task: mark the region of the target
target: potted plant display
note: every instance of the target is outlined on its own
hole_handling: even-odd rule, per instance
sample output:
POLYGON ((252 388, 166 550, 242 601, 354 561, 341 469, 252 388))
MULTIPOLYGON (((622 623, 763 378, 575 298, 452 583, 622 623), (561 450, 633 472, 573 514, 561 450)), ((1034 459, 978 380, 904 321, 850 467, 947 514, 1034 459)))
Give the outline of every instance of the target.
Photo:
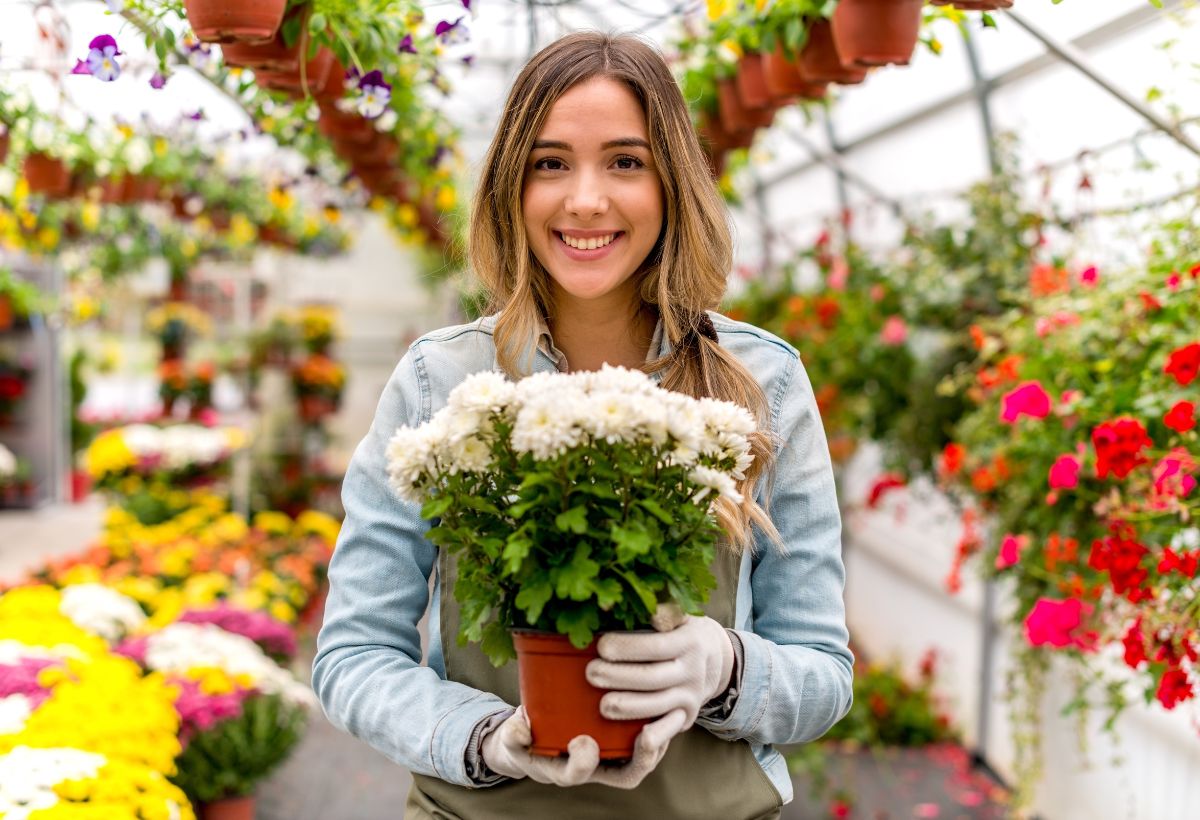
POLYGON ((643 721, 610 721, 599 716, 601 691, 587 683, 583 668, 595 656, 598 632, 649 629, 656 613, 666 605, 699 614, 716 582, 710 567, 721 531, 716 514, 723 504, 741 503, 735 484, 751 461, 748 438, 756 428, 751 414, 733 403, 691 397, 661 389, 643 373, 608 367, 596 373, 538 374, 514 384, 495 371, 472 375, 451 393, 448 405, 419 427, 398 429, 388 448, 390 480, 401 498, 422 504, 422 516, 437 521, 428 536, 457 563, 454 593, 463 614, 458 640, 477 642, 495 666, 517 657, 521 699, 531 722, 534 753, 557 756, 578 733, 596 738, 602 759, 628 759, 643 721))

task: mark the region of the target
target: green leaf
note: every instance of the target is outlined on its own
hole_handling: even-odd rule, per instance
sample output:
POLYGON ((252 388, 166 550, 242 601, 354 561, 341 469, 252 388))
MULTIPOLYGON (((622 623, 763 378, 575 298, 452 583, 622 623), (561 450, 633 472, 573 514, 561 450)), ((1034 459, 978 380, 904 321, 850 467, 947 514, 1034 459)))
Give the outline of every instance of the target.
POLYGON ((516 574, 520 569, 521 565, 533 546, 533 541, 522 531, 517 531, 509 536, 502 555, 505 562, 505 572, 510 575, 516 574))
POLYGON ((500 667, 510 660, 515 659, 516 655, 512 640, 511 633, 498 622, 492 622, 485 628, 481 645, 482 650, 488 657, 493 666, 500 667))
POLYGON ((653 545, 653 540, 650 534, 644 530, 613 524, 611 531, 611 536, 617 547, 618 560, 622 563, 629 563, 636 557, 646 555, 653 545))
POLYGON ((576 534, 582 534, 586 533, 588 524, 587 519, 587 507, 580 505, 573 508, 556 516, 555 521, 557 528, 561 531, 570 531, 576 534))
POLYGON ((580 649, 587 647, 591 643, 595 631, 599 626, 599 615, 593 607, 582 607, 577 609, 564 611, 557 617, 555 625, 558 632, 568 636, 573 646, 580 649))
POLYGON ((536 582, 526 583, 522 586, 515 599, 516 606, 524 612, 529 625, 535 625, 541 616, 543 608, 553 595, 553 589, 547 578, 543 578, 536 582))
POLYGON ((590 547, 586 544, 579 544, 570 563, 556 570, 556 593, 558 597, 579 601, 587 600, 595 589, 594 580, 598 574, 600 567, 598 563, 590 559, 590 547))
POLYGON ((316 35, 323 32, 327 25, 326 15, 321 12, 314 12, 309 19, 308 27, 311 34, 316 35))
POLYGON ((637 595, 645 607, 648 613, 652 614, 656 611, 657 601, 654 591, 639 577, 633 572, 626 570, 619 570, 619 574, 624 578, 637 595))
POLYGON ((645 509, 657 518, 663 523, 669 526, 675 524, 675 518, 655 500, 651 498, 644 498, 637 503, 644 509, 645 509))
POLYGON ((439 517, 452 507, 455 499, 449 494, 444 494, 429 499, 423 504, 421 512, 422 517, 427 520, 439 517))
POLYGON ((619 582, 614 578, 606 578, 594 584, 595 594, 600 608, 605 611, 611 610, 623 597, 623 591, 619 582))

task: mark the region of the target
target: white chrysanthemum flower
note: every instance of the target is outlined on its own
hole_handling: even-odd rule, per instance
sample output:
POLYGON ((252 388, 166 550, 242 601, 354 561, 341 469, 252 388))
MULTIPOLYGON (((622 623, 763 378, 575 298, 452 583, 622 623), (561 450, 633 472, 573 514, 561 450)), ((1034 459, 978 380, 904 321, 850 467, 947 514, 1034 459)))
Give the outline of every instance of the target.
POLYGON ((17 746, 8 753, 0 756, 0 816, 7 818, 25 818, 37 811, 52 808, 60 802, 54 788, 63 782, 95 778, 107 761, 106 756, 71 748, 33 748, 26 746, 17 746))
POLYGON ((447 406, 438 411, 435 415, 436 422, 441 424, 445 434, 445 444, 451 444, 464 438, 477 436, 481 433, 486 419, 484 412, 468 408, 447 406))
POLYGON ((154 671, 184 673, 196 667, 217 667, 234 676, 247 675, 255 687, 264 692, 281 694, 289 703, 305 706, 316 706, 316 700, 311 690, 270 659, 255 642, 244 636, 227 632, 212 624, 197 624, 176 622, 149 636, 145 656, 147 666, 154 671))
POLYGON ((162 429, 161 440, 163 463, 168 469, 181 469, 193 466, 208 466, 221 460, 227 449, 228 439, 224 431, 195 425, 177 425, 162 429))
POLYGON ((649 395, 657 390, 656 386, 647 374, 641 371, 607 365, 603 365, 600 370, 587 374, 577 374, 585 379, 586 389, 591 393, 616 392, 628 395, 649 395))
POLYGON ((467 437, 461 439, 450 446, 448 455, 450 459, 449 472, 455 474, 462 472, 472 472, 477 473, 486 471, 492 465, 492 456, 491 445, 478 437, 467 437))
POLYGON ((727 433, 748 436, 756 430, 756 424, 752 415, 744 408, 734 403, 710 398, 703 398, 699 400, 700 410, 707 426, 712 433, 727 433))
POLYGON ((669 419, 670 412, 668 407, 663 400, 663 395, 668 395, 667 391, 656 390, 653 394, 636 395, 629 398, 629 403, 636 418, 636 425, 642 436, 649 439, 654 445, 663 445, 667 443, 670 434, 669 419))
POLYGON ((690 397, 670 392, 665 400, 667 429, 671 437, 686 449, 699 451, 705 436, 705 421, 696 401, 690 397))
POLYGON ((742 503, 742 494, 737 489, 736 484, 730 476, 722 471, 707 467, 699 466, 692 469, 689 473, 689 479, 703 488, 697 496, 698 500, 706 497, 710 490, 716 491, 718 495, 736 503, 742 503))
POLYGON ((422 500, 420 485, 425 474, 433 472, 436 468, 434 456, 434 438, 428 425, 417 428, 401 427, 394 433, 387 446, 386 454, 390 484, 400 497, 408 501, 418 502, 422 500))
POLYGON ((553 395, 556 391, 564 389, 571 383, 572 377, 555 372, 538 372, 524 378, 514 385, 515 401, 518 409, 529 402, 547 395, 553 395))
POLYGON ((583 414, 578 412, 579 406, 578 394, 567 389, 558 395, 551 394, 540 396, 528 402, 518 411, 511 437, 511 445, 517 453, 530 453, 538 460, 547 460, 580 443, 584 433, 575 423, 583 414))
POLYGON ((596 438, 612 443, 621 441, 632 442, 636 440, 638 418, 629 396, 613 391, 593 391, 580 405, 584 412, 579 421, 584 430, 596 438))
POLYGON ((162 453, 163 445, 163 433, 162 429, 146 424, 133 424, 121 428, 121 435, 124 442, 133 454, 141 458, 157 457, 162 453))
POLYGON ((516 386, 500 373, 493 371, 483 371, 472 375, 451 391, 448 404, 453 407, 480 412, 500 412, 514 400, 516 395, 516 386))
POLYGON ((31 700, 24 694, 13 694, 6 697, 0 698, 0 736, 15 734, 23 730, 27 721, 33 710, 31 700))
POLYGON ((678 466, 689 467, 695 465, 699 459, 699 454, 696 450, 689 448, 682 444, 679 444, 672 450, 666 453, 663 459, 663 463, 667 466, 678 466))
POLYGON ((144 624, 147 617, 135 600, 100 584, 89 583, 70 585, 63 588, 61 595, 60 612, 82 629, 100 636, 110 643, 115 643, 144 624))
POLYGON ((36 646, 9 639, 0 640, 0 664, 7 665, 16 665, 22 658, 35 658, 51 660, 59 660, 67 658, 86 658, 86 653, 78 647, 71 644, 61 644, 49 647, 45 646, 36 646))

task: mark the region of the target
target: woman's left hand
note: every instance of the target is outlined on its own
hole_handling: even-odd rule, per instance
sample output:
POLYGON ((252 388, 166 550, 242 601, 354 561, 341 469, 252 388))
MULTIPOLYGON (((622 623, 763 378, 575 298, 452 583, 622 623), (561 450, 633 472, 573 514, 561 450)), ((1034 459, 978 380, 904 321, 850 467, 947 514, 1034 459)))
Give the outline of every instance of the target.
POLYGON ((682 731, 692 726, 701 708, 728 688, 734 664, 734 649, 726 630, 713 618, 682 615, 673 617, 667 609, 655 618, 656 633, 606 633, 598 642, 599 658, 588 663, 587 678, 593 686, 614 690, 601 699, 601 715, 611 719, 634 719, 655 717, 681 708, 687 716, 682 731))

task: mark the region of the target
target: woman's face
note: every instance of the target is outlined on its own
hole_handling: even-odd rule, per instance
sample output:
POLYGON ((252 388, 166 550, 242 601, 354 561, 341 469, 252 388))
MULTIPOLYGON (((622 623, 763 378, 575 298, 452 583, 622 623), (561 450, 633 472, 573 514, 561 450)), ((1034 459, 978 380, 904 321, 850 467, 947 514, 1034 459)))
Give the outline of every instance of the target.
POLYGON ((533 252, 552 278, 555 298, 586 301, 624 299, 634 301, 637 283, 631 280, 656 243, 663 224, 663 193, 653 161, 644 111, 629 87, 608 78, 595 78, 571 88, 554 104, 527 160, 522 199, 527 239, 533 252))

